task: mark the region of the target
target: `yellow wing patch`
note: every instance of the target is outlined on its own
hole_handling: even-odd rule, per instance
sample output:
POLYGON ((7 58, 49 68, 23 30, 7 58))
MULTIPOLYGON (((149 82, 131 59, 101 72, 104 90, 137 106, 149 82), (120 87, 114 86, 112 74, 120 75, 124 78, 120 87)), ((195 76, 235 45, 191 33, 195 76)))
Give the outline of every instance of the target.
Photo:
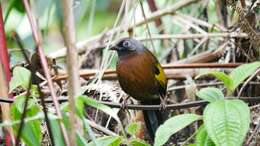
POLYGON ((156 78, 162 86, 162 87, 166 88, 165 87, 167 83, 166 77, 164 72, 163 69, 159 63, 157 65, 156 63, 156 68, 157 70, 155 76, 156 78))

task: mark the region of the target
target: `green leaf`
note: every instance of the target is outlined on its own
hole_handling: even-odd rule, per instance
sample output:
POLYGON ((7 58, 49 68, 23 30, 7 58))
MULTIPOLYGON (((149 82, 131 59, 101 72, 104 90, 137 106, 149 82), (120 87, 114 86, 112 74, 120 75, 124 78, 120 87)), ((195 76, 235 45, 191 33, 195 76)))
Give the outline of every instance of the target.
POLYGON ((207 101, 212 102, 222 99, 224 99, 224 95, 223 94, 218 88, 209 87, 205 88, 204 88, 200 90, 200 91, 195 94, 202 99, 203 99, 207 101))
POLYGON ((256 69, 260 67, 260 63, 259 61, 257 62, 246 64, 244 64, 238 67, 231 72, 229 76, 230 76, 230 77, 233 81, 233 85, 232 90, 234 91, 238 86, 240 84, 247 78, 251 75, 256 71, 256 69))
POLYGON ((155 137, 155 141, 154 145, 156 146, 160 146, 164 144, 165 144, 172 134, 176 134, 175 133, 189 125, 195 121, 201 119, 201 116, 194 114, 181 114, 183 115, 178 115, 171 118, 166 121, 165 122, 164 124, 160 126, 156 132, 155 137))
POLYGON ((129 143, 130 146, 150 146, 150 144, 149 144, 144 141, 140 139, 132 139, 129 143))
MULTIPOLYGON (((24 108, 25 98, 27 98, 23 95, 21 95, 16 97, 15 96, 14 107, 15 105, 17 109, 21 114, 23 112, 24 108)), ((31 99, 28 100, 27 110, 31 108, 36 104, 37 104, 34 99, 33 99, 29 97, 27 97, 31 99)))
POLYGON ((59 123, 57 119, 51 119, 50 122, 51 129, 52 135, 54 139, 54 145, 61 146, 65 146, 64 140, 60 127, 59 123))
MULTIPOLYGON (((24 123, 23 132, 22 130, 21 138, 26 145, 31 146, 40 146, 41 144, 41 137, 42 139, 41 130, 41 121, 39 120, 33 120, 35 121, 31 121, 24 123)), ((27 108, 27 117, 32 117, 40 113, 40 107, 37 105, 39 104, 34 104, 27 108)), ((15 104, 13 104, 11 109, 12 111, 12 116, 13 120, 20 120, 22 115, 22 114, 19 110, 15 104)), ((20 126, 17 125, 13 126, 15 133, 17 134, 19 127, 20 126)))
POLYGON ((196 136, 196 146, 215 146, 214 142, 212 141, 208 135, 208 134, 204 125, 201 125, 199 129, 198 128, 198 132, 196 136))
POLYGON ((217 71, 213 71, 211 72, 207 72, 199 75, 195 78, 198 78, 202 76, 208 75, 216 77, 217 79, 223 81, 224 84, 229 91, 232 90, 233 84, 233 82, 231 78, 226 74, 222 72, 217 71))
POLYGON ((127 127, 127 132, 131 135, 135 135, 136 133, 141 127, 140 123, 139 123, 133 122, 135 123, 130 123, 127 127))
POLYGON ((88 145, 84 137, 78 132, 77 133, 77 139, 76 137, 77 141, 77 146, 88 146, 88 145))
POLYGON ((80 99, 83 103, 98 109, 101 110, 112 117, 118 122, 120 122, 119 118, 118 117, 116 112, 111 108, 110 107, 103 104, 99 103, 95 100, 86 96, 85 96, 81 95, 83 96, 79 96, 77 97, 79 101, 80 99))
POLYGON ((217 146, 237 146, 242 145, 244 139, 249 128, 250 118, 250 111, 248 106, 243 101, 239 100, 218 100, 218 101, 208 104, 204 111, 203 118, 205 126, 210 137, 216 145, 217 146))
MULTIPOLYGON (((121 141, 121 137, 117 136, 103 136, 103 137, 96 139, 96 142, 98 146, 120 146, 121 141)), ((91 143, 88 143, 88 146, 96 146, 93 142, 89 142, 91 143)))
MULTIPOLYGON (((83 127, 84 132, 87 132, 90 138, 93 142, 95 142, 95 138, 96 139, 94 134, 85 116, 85 112, 86 112, 84 107, 85 101, 80 97, 78 98, 76 98, 76 112, 78 116, 79 116, 82 121, 83 127)), ((78 133, 77 140, 78 145, 86 145, 83 143, 86 143, 85 139, 79 134, 78 133)), ((71 124, 69 124, 69 120, 68 115, 64 114, 63 118, 63 122, 67 128, 69 128, 71 124)), ((68 104, 66 104, 64 108, 63 106, 63 111, 66 112, 68 112, 68 104)))
POLYGON ((26 144, 26 145, 31 146, 40 146, 41 144, 41 136, 42 138, 41 134, 40 123, 39 121, 35 121, 31 122, 25 123, 23 129, 21 137, 22 139, 26 144))
POLYGON ((9 82, 10 92, 14 90, 16 88, 20 86, 24 88, 25 89, 27 89, 29 85, 30 80, 31 72, 27 69, 26 68, 17 66, 17 67, 14 68, 13 73, 13 77, 11 79, 10 84, 9 82))

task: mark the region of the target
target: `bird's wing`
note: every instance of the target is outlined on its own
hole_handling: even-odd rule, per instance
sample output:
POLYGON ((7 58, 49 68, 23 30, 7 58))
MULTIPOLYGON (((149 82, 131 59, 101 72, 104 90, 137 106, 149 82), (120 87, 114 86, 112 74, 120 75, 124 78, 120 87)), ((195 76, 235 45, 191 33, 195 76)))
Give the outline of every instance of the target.
POLYGON ((155 56, 147 49, 146 49, 145 53, 149 55, 146 55, 150 57, 149 61, 150 60, 153 67, 152 69, 153 69, 156 81, 158 82, 159 88, 159 94, 163 96, 167 95, 166 94, 167 86, 167 81, 165 73, 159 62, 155 56))
POLYGON ((154 67, 155 67, 155 77, 158 82, 160 87, 159 88, 160 95, 161 94, 164 96, 166 94, 167 84, 167 80, 164 72, 160 64, 157 62, 154 67))

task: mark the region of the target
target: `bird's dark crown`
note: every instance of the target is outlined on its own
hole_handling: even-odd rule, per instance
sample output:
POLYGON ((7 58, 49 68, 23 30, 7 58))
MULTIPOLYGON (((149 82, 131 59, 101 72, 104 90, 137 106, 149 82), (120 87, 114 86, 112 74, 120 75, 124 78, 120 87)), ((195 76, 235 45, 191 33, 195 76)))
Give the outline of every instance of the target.
POLYGON ((132 53, 143 52, 145 47, 144 47, 142 43, 137 40, 136 40, 132 38, 124 38, 117 42, 115 46, 111 47, 111 50, 116 50, 119 56, 120 58, 120 56, 124 56, 132 53))

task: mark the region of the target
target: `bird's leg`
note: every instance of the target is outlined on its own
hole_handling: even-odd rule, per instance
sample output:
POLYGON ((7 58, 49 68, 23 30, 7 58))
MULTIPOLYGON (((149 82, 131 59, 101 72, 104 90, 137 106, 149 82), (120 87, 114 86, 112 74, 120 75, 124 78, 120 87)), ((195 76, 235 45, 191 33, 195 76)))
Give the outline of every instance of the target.
POLYGON ((164 99, 161 95, 160 97, 161 103, 160 104, 161 108, 160 106, 160 110, 165 110, 166 108, 166 104, 165 97, 164 99))
POLYGON ((127 101, 130 97, 128 94, 127 96, 124 100, 123 98, 123 101, 121 105, 121 107, 124 111, 127 101))

